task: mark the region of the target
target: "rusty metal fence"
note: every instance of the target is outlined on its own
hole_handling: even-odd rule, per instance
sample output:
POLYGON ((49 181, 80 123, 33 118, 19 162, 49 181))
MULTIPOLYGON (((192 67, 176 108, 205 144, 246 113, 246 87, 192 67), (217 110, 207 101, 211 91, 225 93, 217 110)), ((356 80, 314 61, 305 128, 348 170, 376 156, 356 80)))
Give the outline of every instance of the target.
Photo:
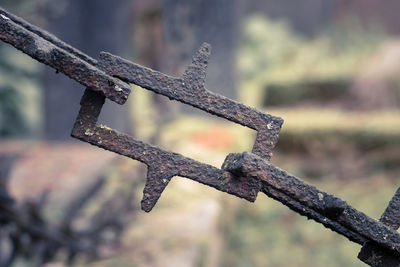
POLYGON ((361 245, 359 259, 372 266, 400 266, 400 234, 396 231, 400 225, 400 191, 399 189, 378 221, 357 210, 338 197, 328 194, 275 166, 269 162, 283 122, 281 118, 264 113, 207 90, 204 86, 207 64, 211 49, 210 45, 204 43, 194 56, 192 62, 181 77, 172 77, 134 63, 106 52, 100 53, 99 60, 94 59, 58 39, 49 33, 0 8, 0 39, 27 54, 40 62, 49 66, 75 80, 86 88, 81 101, 81 109, 72 130, 72 136, 88 143, 142 162, 148 166, 147 177, 141 204, 143 211, 150 212, 173 176, 185 177, 230 194, 254 202, 259 191, 287 206, 294 211, 313 220, 361 245), (220 169, 143 142, 98 123, 98 118, 106 98, 122 105, 127 100, 130 92, 129 82, 143 88, 226 119, 257 131, 257 135, 252 151, 239 154, 229 154, 220 169))

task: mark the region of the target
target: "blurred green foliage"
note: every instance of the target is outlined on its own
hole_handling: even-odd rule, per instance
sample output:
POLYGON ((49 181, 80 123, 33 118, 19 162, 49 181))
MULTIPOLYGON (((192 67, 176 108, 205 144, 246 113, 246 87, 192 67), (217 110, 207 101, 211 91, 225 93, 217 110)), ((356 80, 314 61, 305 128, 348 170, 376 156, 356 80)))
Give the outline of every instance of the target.
POLYGON ((283 84, 271 84, 265 87, 265 92, 266 91, 262 101, 263 106, 271 107, 274 106, 286 106, 300 104, 304 102, 309 102, 328 103, 331 101, 339 101, 350 94, 349 89, 350 81, 345 79, 328 79, 324 80, 318 80, 291 84, 287 83, 283 84))
POLYGON ((0 46, 0 133, 0 137, 17 137, 26 136, 33 133, 39 129, 37 125, 40 121, 38 109, 40 99, 38 87, 38 77, 39 71, 37 63, 12 47, 3 43, 0 46))
MULTIPOLYGON (((356 258, 360 246, 312 221, 293 212, 279 203, 260 194, 255 204, 240 202, 234 216, 226 225, 227 248, 221 258, 223 267, 290 266, 298 267, 303 266, 366 266, 356 258)), ((359 180, 355 180, 343 182, 336 180, 325 180, 321 182, 311 182, 316 186, 328 192, 334 193, 345 199, 349 203, 374 218, 379 217, 395 191, 394 183, 381 177, 370 177, 359 180), (381 190, 376 190, 377 186, 381 190), (355 188, 363 188, 358 190, 355 188)))
MULTIPOLYGON (((291 138, 298 141, 306 137, 310 139, 321 139, 336 138, 342 142, 346 141, 358 144, 360 149, 364 146, 370 145, 370 147, 385 146, 391 146, 400 144, 400 111, 394 110, 368 111, 370 112, 357 111, 351 112, 332 109, 323 109, 317 108, 304 107, 300 108, 291 108, 269 109, 270 113, 286 118, 280 136, 280 142, 282 137, 287 141, 291 138)), ((278 144, 284 146, 284 140, 278 144)))
MULTIPOLYGON (((313 39, 309 40, 293 32, 285 21, 273 21, 261 16, 252 16, 245 21, 243 37, 238 56, 240 79, 240 96, 247 104, 260 105, 266 96, 273 103, 291 105, 312 95, 318 100, 333 96, 324 90, 326 85, 312 89, 308 86, 312 81, 341 81, 346 84, 361 63, 380 43, 386 36, 378 29, 366 32, 355 20, 335 26, 313 39)), ((250 204, 238 199, 231 215, 226 210, 222 211, 222 220, 227 220, 223 229, 226 248, 221 256, 221 266, 364 266, 356 257, 359 247, 340 236, 298 215, 272 200, 260 195, 256 203, 250 204)), ((319 140, 322 146, 327 146, 327 140, 336 139, 335 146, 347 146, 350 142, 368 149, 368 153, 377 148, 399 145, 399 112, 369 113, 346 113, 333 110, 287 109, 272 110, 267 112, 285 118, 277 151, 289 152, 281 162, 274 157, 279 166, 295 171, 295 175, 302 176, 299 158, 294 159, 288 157, 299 145, 310 146, 310 140, 319 140)), ((37 63, 8 45, 0 44, 0 137, 28 134, 40 121, 39 114, 40 98, 37 63)), ((364 179, 343 181, 324 179, 311 182, 318 187, 340 196, 357 208, 377 219, 396 189, 396 184, 385 177, 369 177, 364 179)), ((202 161, 215 163, 229 152, 250 150, 254 139, 254 133, 236 125, 222 125, 227 129, 231 130, 240 142, 219 155, 213 151, 202 152, 198 147, 181 142, 206 128, 207 120, 193 116, 181 118, 166 126, 161 140, 171 145, 171 150, 190 155, 194 151, 202 156, 202 161)), ((151 101, 151 95, 146 95, 146 91, 133 89, 133 98, 135 102, 132 109, 136 115, 136 134, 142 140, 153 134, 155 127, 149 123, 154 111, 147 108, 151 101)), ((176 200, 167 196, 158 204, 167 206, 169 215, 173 210, 167 205, 174 201, 180 205, 188 203, 189 197, 175 194, 176 200)), ((120 266, 132 266, 132 260, 123 261, 120 266)), ((207 187, 200 187, 208 192, 215 192, 207 187)), ((377 163, 370 168, 380 169, 377 163)), ((331 160, 327 152, 325 160, 331 160)), ((342 86, 332 90, 343 90, 342 86)), ((378 157, 384 158, 386 154, 378 157)), ((203 262, 200 258, 199 265, 203 262)))
MULTIPOLYGON (((0 42, 0 138, 27 137, 36 137, 40 136, 42 129, 41 125, 43 120, 42 115, 42 98, 40 74, 41 74, 41 65, 34 60, 6 43, 0 42)), ((44 14, 45 8, 53 2, 46 0, 0 0, 0 6, 14 13, 35 24, 44 25, 46 21, 44 14)), ((57 3, 60 7, 63 1, 61 1, 57 3)))
POLYGON ((6 137, 20 135, 25 132, 26 132, 26 128, 24 119, 20 109, 18 107, 21 101, 21 97, 18 94, 15 88, 12 87, 0 86, 0 137, 6 137))
POLYGON ((275 84, 283 85, 291 90, 283 93, 285 97, 297 94, 290 85, 313 81, 319 81, 348 80, 355 72, 365 58, 371 55, 386 37, 385 33, 377 29, 367 30, 355 20, 349 20, 334 26, 312 39, 307 39, 295 33, 285 21, 273 21, 264 16, 256 15, 246 19, 243 25, 243 35, 238 54, 238 68, 240 76, 240 96, 243 101, 251 105, 260 106, 263 100, 263 96, 268 97, 270 93, 275 94, 276 88, 271 87, 271 92, 267 89, 268 85, 275 84))
MULTIPOLYGON (((240 100, 254 106, 266 105, 268 113, 280 116, 285 120, 272 162, 299 177, 311 178, 310 183, 325 191, 339 196, 358 209, 376 219, 380 216, 398 186, 400 133, 398 124, 400 115, 396 110, 387 111, 353 112, 338 109, 340 105, 326 106, 327 101, 337 99, 337 103, 349 97, 350 85, 358 71, 388 37, 381 29, 366 29, 355 19, 350 18, 332 26, 313 38, 308 39, 294 32, 286 22, 273 20, 259 15, 247 18, 243 25, 243 36, 238 53, 238 64, 240 79, 240 100), (281 106, 271 110, 270 106, 281 106)), ((365 266, 357 257, 360 246, 291 211, 280 204, 261 195, 254 205, 243 202, 232 204, 236 209, 224 220, 223 229, 226 239, 226 247, 222 256, 221 266, 247 267, 256 266, 365 266)))

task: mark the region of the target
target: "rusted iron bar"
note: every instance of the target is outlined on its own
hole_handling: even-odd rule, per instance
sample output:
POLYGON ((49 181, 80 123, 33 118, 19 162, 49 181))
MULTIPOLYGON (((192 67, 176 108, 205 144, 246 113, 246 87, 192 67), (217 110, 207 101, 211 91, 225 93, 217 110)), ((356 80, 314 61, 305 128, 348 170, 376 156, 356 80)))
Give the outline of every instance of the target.
POLYGON ((31 24, 23 19, 11 13, 0 7, 0 14, 10 19, 16 23, 20 25, 31 32, 35 33, 42 38, 50 42, 60 48, 65 50, 74 55, 78 57, 92 65, 97 65, 97 61, 89 56, 60 40, 55 36, 48 32, 36 26, 31 24))
MULTIPOLYGON (((0 39, 10 44, 39 61, 63 73, 87 87, 81 102, 81 108, 72 132, 72 136, 100 147, 140 161, 148 166, 147 178, 142 203, 142 209, 148 212, 152 209, 173 176, 185 177, 250 201, 255 201, 259 191, 284 204, 298 213, 316 221, 354 242, 364 245, 358 257, 371 266, 400 266, 400 236, 396 230, 400 224, 400 191, 398 190, 382 216, 379 222, 358 211, 339 198, 321 191, 269 163, 283 122, 281 118, 266 114, 209 91, 204 86, 207 65, 211 47, 204 43, 194 57, 191 64, 181 77, 173 77, 150 69, 105 52, 100 53, 100 60, 97 61, 65 43, 40 28, 36 27, 0 8, 0 39), (132 83, 157 93, 258 131, 257 136, 251 153, 233 154, 228 155, 221 169, 199 162, 176 153, 170 152, 151 145, 97 123, 100 112, 106 97, 122 105, 127 100, 130 91, 128 83, 132 83)), ((35 234, 36 229, 24 225, 19 226, 35 234)), ((48 238, 54 243, 63 242, 50 234, 48 238)), ((12 209, 4 213, 12 216, 12 209)))
MULTIPOLYGON (((378 246, 372 242, 367 241, 363 246, 358 256, 359 259, 368 264, 372 266, 396 267, 400 266, 400 257, 399 257, 388 250, 378 246)), ((400 223, 400 187, 396 192, 380 219, 380 222, 395 230, 399 229, 400 223)))
POLYGON ((215 188, 218 190, 232 194, 250 201, 255 201, 257 194, 260 190, 261 183, 257 179, 237 178, 229 173, 210 165, 204 164, 176 153, 170 152, 137 140, 132 137, 109 128, 106 126, 96 124, 100 112, 105 100, 103 96, 87 88, 81 101, 81 108, 72 132, 72 136, 97 146, 145 163, 148 167, 147 181, 144 190, 142 204, 142 209, 148 212, 153 208, 161 194, 173 176, 182 176, 215 188))
POLYGON ((400 188, 398 188, 395 194, 389 203, 389 204, 382 215, 380 219, 381 222, 396 230, 400 227, 400 188))
POLYGON ((264 113, 230 99, 207 90, 204 86, 208 61, 211 51, 211 45, 204 43, 193 57, 191 65, 187 68, 182 77, 172 77, 154 70, 142 66, 108 53, 102 52, 100 55, 100 64, 107 73, 128 82, 162 95, 166 96, 171 99, 176 100, 215 115, 258 131, 252 152, 266 159, 270 159, 272 155, 272 151, 278 141, 278 137, 283 121, 281 118, 264 113))
POLYGON ((123 104, 128 98, 130 91, 129 85, 107 74, 98 67, 96 61, 83 53, 64 43, 49 33, 39 28, 34 26, 1 8, 0 9, 0 40, 10 44, 38 61, 47 65, 75 80, 85 86, 89 87, 93 90, 100 92, 105 96, 116 103, 123 104))
MULTIPOLYGON (((243 176, 254 179, 259 179, 263 185, 296 200, 296 201, 329 220, 336 222, 349 231, 355 233, 365 240, 370 241, 392 252, 398 257, 400 256, 400 234, 391 228, 369 217, 363 213, 355 209, 339 198, 321 191, 280 169, 255 154, 246 152, 239 154, 232 154, 228 155, 223 165, 224 169, 239 177, 243 176)), ((304 214, 295 207, 291 203, 287 203, 287 199, 274 193, 272 197, 298 212, 324 224, 327 227, 339 233, 343 234, 341 230, 334 227, 334 225, 327 225, 320 221, 320 218, 316 218, 309 216, 312 214, 304 214)), ((267 195, 272 191, 263 190, 267 195)))
MULTIPOLYGON (((81 109, 72 132, 72 136, 103 148, 143 162, 148 166, 147 178, 142 203, 142 209, 148 212, 152 209, 173 176, 180 176, 192 179, 220 190, 254 202, 261 187, 260 181, 249 179, 234 178, 230 173, 172 152, 166 151, 154 146, 145 143, 101 125, 96 125, 105 98, 91 91, 88 87, 81 101, 81 109)), ((202 110, 248 127, 257 130, 257 135, 253 149, 253 152, 268 159, 271 157, 273 148, 276 144, 283 119, 263 113, 222 96, 212 93, 205 89, 204 84, 207 66, 211 48, 208 44, 203 44, 193 58, 192 63, 184 73, 182 78, 169 76, 123 59, 108 53, 101 53, 99 64, 108 74, 123 80, 164 95, 170 98, 193 106, 202 110)))
POLYGON ((312 219, 322 224, 327 228, 344 236, 353 242, 357 243, 361 245, 368 240, 356 232, 349 229, 343 226, 339 223, 333 220, 303 204, 296 199, 281 191, 280 191, 266 183, 262 183, 262 192, 271 198, 276 200, 282 203, 294 211, 301 215, 305 216, 309 219, 312 219))

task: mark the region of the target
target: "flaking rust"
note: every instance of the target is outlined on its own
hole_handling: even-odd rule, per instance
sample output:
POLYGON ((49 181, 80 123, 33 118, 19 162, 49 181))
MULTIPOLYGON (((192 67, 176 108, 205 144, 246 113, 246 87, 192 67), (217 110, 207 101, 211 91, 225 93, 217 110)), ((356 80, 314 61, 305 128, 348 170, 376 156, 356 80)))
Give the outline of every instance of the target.
MULTIPOLYGON (((228 155, 222 168, 237 176, 244 176, 259 179, 262 183, 262 191, 269 196, 287 206, 298 213, 316 221, 322 224, 326 227, 348 238, 348 239, 361 245, 365 244, 369 242, 381 251, 385 251, 387 254, 379 254, 374 250, 368 256, 371 261, 366 261, 369 265, 382 267, 391 266, 398 266, 400 255, 400 234, 395 230, 381 222, 374 220, 363 213, 355 209, 338 197, 325 193, 280 169, 274 166, 270 163, 254 154, 245 152, 241 154, 232 154, 228 155), (398 265, 386 265, 389 261, 398 265), (390 255, 391 259, 382 260, 390 255)), ((392 218, 398 218, 399 214, 398 203, 398 194, 387 208, 383 217, 388 214, 392 218)), ((399 221, 396 220, 394 224, 398 225, 399 221)))
MULTIPOLYGON (((185 177, 253 202, 261 188, 260 180, 237 177, 226 171, 159 148, 142 142, 132 137, 101 125, 97 125, 97 120, 105 99, 88 88, 81 101, 81 109, 72 132, 72 136, 100 147, 145 163, 148 167, 146 184, 143 192, 142 209, 149 212, 154 206, 171 179, 175 176, 185 177)), ((193 58, 192 63, 184 73, 182 77, 172 77, 139 65, 108 53, 101 53, 99 64, 105 72, 126 82, 133 83, 144 88, 178 101, 188 104, 212 114, 253 129, 258 132, 252 152, 269 160, 273 149, 277 142, 279 132, 283 122, 281 118, 266 114, 222 96, 210 92, 204 86, 207 65, 211 47, 205 43, 200 48, 193 58)))
POLYGON ((89 87, 93 90, 99 92, 111 100, 119 104, 125 103, 129 95, 130 91, 129 85, 118 80, 102 71, 97 65, 97 61, 66 44, 54 36, 43 30, 30 24, 22 19, 8 12, 0 7, 0 40, 10 44, 40 62, 49 66, 71 78, 85 86, 89 87))
POLYGON ((12 45, 23 52, 86 86, 81 102, 81 108, 72 131, 72 136, 100 147, 142 162, 148 166, 147 179, 143 194, 142 209, 148 212, 152 209, 173 176, 182 176, 245 199, 254 202, 259 191, 280 202, 296 212, 313 220, 363 246, 358 257, 367 264, 379 267, 400 266, 400 236, 397 230, 400 224, 400 191, 398 190, 378 222, 358 211, 339 198, 321 191, 280 169, 274 166, 269 162, 283 122, 281 118, 261 112, 227 98, 208 91, 204 86, 207 65, 211 47, 207 44, 203 44, 190 65, 181 77, 172 77, 142 66, 105 52, 101 53, 99 61, 95 60, 43 30, 0 8, 0 39, 12 45), (228 155, 221 169, 194 160, 140 141, 101 124, 96 124, 106 98, 121 104, 127 100, 130 91, 128 83, 133 83, 144 88, 250 128, 257 131, 257 136, 251 153, 233 154, 228 155))
POLYGON ((253 129, 257 131, 257 135, 252 152, 266 159, 270 159, 272 155, 272 151, 278 140, 279 132, 283 123, 283 119, 259 111, 230 99, 220 95, 213 93, 205 88, 205 82, 207 65, 211 50, 211 45, 204 43, 192 59, 192 64, 187 68, 182 77, 172 77, 160 72, 147 68, 106 52, 101 52, 99 63, 108 74, 139 86, 165 96, 171 99, 176 100, 202 110, 209 113, 253 129))
MULTIPOLYGON (((368 264, 372 266, 396 267, 400 266, 400 259, 399 255, 394 254, 391 250, 383 248, 379 246, 373 242, 369 241, 364 243, 362 248, 358 256, 359 259, 368 264)), ((381 222, 394 230, 398 229, 400 225, 400 187, 396 192, 380 219, 380 223, 381 222)))

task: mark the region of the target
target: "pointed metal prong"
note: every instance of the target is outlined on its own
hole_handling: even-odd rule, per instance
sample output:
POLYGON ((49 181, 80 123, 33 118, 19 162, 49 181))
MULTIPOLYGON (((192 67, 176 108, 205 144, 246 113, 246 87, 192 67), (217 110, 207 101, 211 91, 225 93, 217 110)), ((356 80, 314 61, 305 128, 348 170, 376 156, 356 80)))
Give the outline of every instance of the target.
POLYGON ((204 89, 204 85, 205 81, 208 62, 209 57, 211 53, 211 46, 207 43, 203 43, 192 59, 192 62, 185 71, 183 75, 183 78, 186 83, 194 89, 204 89))
POLYGON ((157 202, 165 188, 168 184, 171 179, 172 179, 173 175, 161 173, 160 171, 154 168, 150 167, 149 166, 147 174, 147 178, 143 193, 143 198, 141 202, 141 208, 146 212, 150 212, 157 202))
MULTIPOLYGON (((394 255, 392 252, 385 249, 374 243, 369 241, 364 244, 361 250, 358 255, 358 258, 365 263, 369 264, 372 266, 400 266, 400 259, 398 255, 394 255)), ((382 215, 380 219, 381 222, 395 230, 399 229, 400 223, 400 188, 398 188, 395 194, 389 203, 389 204, 382 215)))

